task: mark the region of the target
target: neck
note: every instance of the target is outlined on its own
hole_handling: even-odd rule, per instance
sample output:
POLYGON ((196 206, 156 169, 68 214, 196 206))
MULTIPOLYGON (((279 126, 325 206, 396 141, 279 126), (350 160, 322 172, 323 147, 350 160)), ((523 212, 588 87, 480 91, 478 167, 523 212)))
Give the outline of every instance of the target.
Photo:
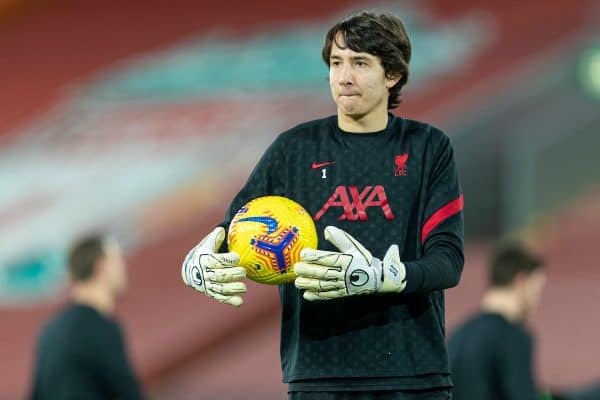
POLYGON ((106 315, 113 315, 115 304, 115 300, 108 291, 96 286, 92 284, 77 284, 72 288, 71 297, 74 302, 89 306, 106 315))
POLYGON ((339 128, 346 132, 359 133, 365 133, 381 131, 386 128, 388 121, 387 108, 382 108, 372 112, 363 116, 357 117, 349 116, 344 114, 338 110, 338 122, 339 128))
POLYGON ((484 296, 482 302, 482 309, 485 311, 499 314, 511 321, 519 321, 523 319, 523 313, 518 298, 511 289, 500 289, 494 288, 488 290, 484 296))

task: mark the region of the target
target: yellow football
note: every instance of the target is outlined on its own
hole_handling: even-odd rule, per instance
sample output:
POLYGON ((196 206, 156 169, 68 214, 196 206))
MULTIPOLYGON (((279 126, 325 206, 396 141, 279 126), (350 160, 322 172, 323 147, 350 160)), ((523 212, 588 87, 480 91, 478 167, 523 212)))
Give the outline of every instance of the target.
POLYGON ((301 205, 287 198, 278 196, 264 196, 250 201, 237 212, 230 224, 227 238, 230 251, 236 251, 240 256, 240 265, 246 269, 248 277, 256 282, 276 285, 292 281, 296 278, 293 268, 294 264, 300 260, 300 251, 306 247, 316 249, 318 240, 314 223, 310 215, 301 205))

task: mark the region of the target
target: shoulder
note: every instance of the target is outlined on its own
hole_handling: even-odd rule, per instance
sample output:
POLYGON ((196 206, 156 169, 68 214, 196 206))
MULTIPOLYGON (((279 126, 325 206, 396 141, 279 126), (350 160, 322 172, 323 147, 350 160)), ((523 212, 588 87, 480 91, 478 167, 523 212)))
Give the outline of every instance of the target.
POLYGON ((453 335, 475 337, 479 336, 484 337, 490 337, 498 335, 502 336, 507 329, 511 329, 511 325, 502 317, 500 315, 483 312, 478 312, 459 324, 455 330, 453 335))
POLYGON ((447 134, 441 129, 431 124, 417 120, 394 117, 394 122, 401 132, 414 140, 424 141, 430 143, 435 149, 449 144, 450 140, 447 134))
POLYGON ((58 332, 65 331, 69 331, 71 326, 75 324, 81 318, 81 314, 77 308, 73 305, 69 305, 59 310, 46 321, 42 327, 40 336, 45 337, 54 335, 58 332))
POLYGON ((512 341, 525 347, 530 347, 532 344, 533 338, 531 334, 527 328, 521 323, 510 323, 511 327, 507 331, 507 337, 511 337, 512 341))
POLYGON ((523 323, 514 321, 509 321, 506 318, 496 314, 484 314, 484 318, 488 325, 488 333, 495 336, 500 347, 501 348, 507 351, 511 351, 511 349, 520 349, 532 347, 532 337, 529 331, 523 323))
POLYGON ((330 132, 336 128, 336 116, 331 116, 324 118, 308 121, 297 125, 279 134, 267 149, 266 154, 271 157, 281 158, 290 153, 290 149, 296 149, 309 143, 314 143, 320 140, 330 132))
POLYGON ((53 347, 60 348, 67 346, 74 348, 78 347, 76 343, 87 342, 90 336, 90 333, 97 332, 99 327, 98 319, 92 310, 81 306, 70 304, 53 315, 43 326, 40 331, 38 341, 38 346, 45 348, 53 347))
POLYGON ((118 322, 112 318, 102 314, 97 310, 87 306, 81 305, 73 305, 66 310, 62 315, 57 318, 57 325, 62 325, 64 329, 69 331, 71 335, 81 337, 82 339, 94 341, 102 341, 109 337, 119 336, 120 332, 120 328, 118 322))
POLYGON ((443 130, 433 125, 419 121, 407 119, 403 119, 399 126, 402 126, 402 140, 409 143, 417 152, 424 156, 422 159, 425 165, 429 165, 435 171, 442 171, 447 166, 451 164, 454 158, 454 150, 449 137, 443 130))

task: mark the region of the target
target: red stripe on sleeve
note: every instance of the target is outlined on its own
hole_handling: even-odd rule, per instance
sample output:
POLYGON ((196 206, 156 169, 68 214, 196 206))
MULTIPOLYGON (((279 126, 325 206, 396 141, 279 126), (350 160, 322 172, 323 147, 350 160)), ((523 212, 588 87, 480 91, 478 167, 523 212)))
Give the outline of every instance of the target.
POLYGON ((463 210, 464 203, 464 199, 462 193, 460 197, 450 202, 436 211, 426 222, 423 226, 422 233, 422 237, 421 242, 424 243, 427 237, 431 231, 435 229, 438 225, 448 218, 458 213, 463 210))

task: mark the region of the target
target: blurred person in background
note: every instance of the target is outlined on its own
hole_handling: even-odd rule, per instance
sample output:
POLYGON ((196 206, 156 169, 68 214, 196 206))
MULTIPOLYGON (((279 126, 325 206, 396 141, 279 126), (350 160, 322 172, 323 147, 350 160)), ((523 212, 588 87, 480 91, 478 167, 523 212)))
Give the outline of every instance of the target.
POLYGON ((519 243, 512 243, 499 246, 492 256, 488 277, 490 285, 483 296, 481 311, 457 327, 449 339, 448 346, 452 375, 454 400, 537 400, 542 398, 534 379, 532 358, 534 353, 534 339, 525 324, 527 318, 534 310, 540 298, 546 278, 542 260, 519 243))
POLYGON ((129 362, 120 326, 114 316, 116 302, 124 293, 127 287, 126 270, 125 262, 120 248, 116 241, 101 235, 90 235, 76 242, 70 250, 68 261, 68 269, 72 284, 69 304, 46 324, 39 335, 31 395, 30 400, 51 400, 84 399, 89 400, 112 399, 142 399, 143 396, 136 377, 129 362))
POLYGON ((245 185, 231 203, 224 222, 187 254, 181 269, 182 279, 188 286, 222 302, 236 306, 242 305, 244 269, 238 266, 239 256, 222 245, 230 222, 238 210, 251 199, 267 195, 280 195, 297 201, 312 215, 319 233, 320 250, 303 249, 301 262, 293 267, 298 276, 295 282, 279 286, 282 307, 281 358, 284 382, 288 383, 288 397, 293 400, 372 399, 449 399, 451 383, 444 333, 444 289, 457 285, 463 268, 463 201, 450 140, 442 131, 425 123, 395 116, 388 111, 399 106, 401 89, 407 83, 411 46, 402 22, 393 15, 362 12, 335 24, 326 35, 322 56, 329 69, 330 90, 337 107, 337 115, 304 123, 281 134, 263 155, 245 185))

